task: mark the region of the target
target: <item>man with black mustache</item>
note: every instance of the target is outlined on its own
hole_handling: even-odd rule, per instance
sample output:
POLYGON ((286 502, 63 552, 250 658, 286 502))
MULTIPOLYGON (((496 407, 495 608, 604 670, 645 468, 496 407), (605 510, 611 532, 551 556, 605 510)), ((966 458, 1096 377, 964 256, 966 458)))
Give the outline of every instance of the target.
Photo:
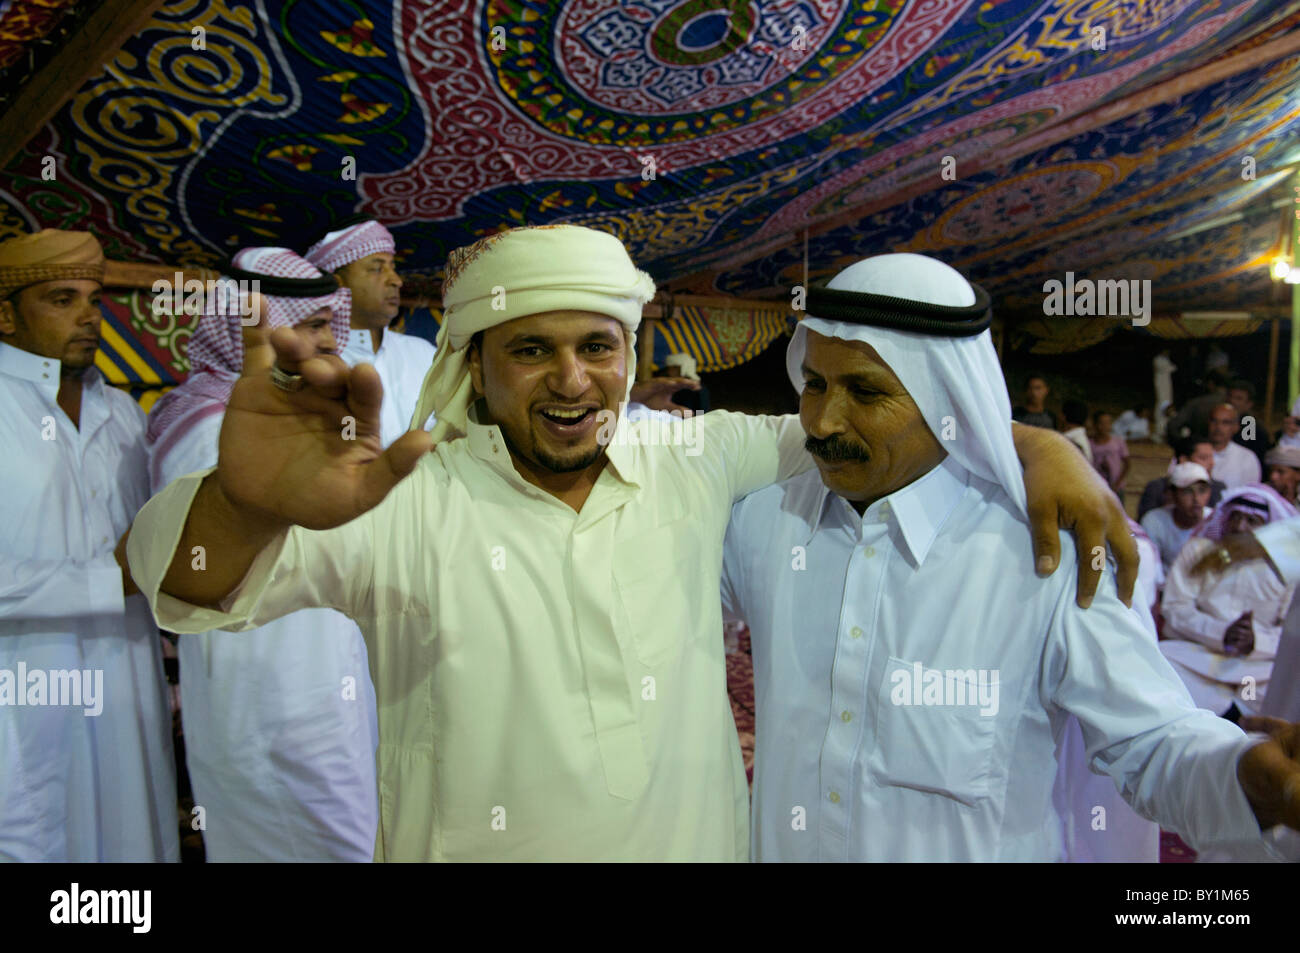
POLYGON ((942 262, 917 255, 893 254, 860 261, 808 296, 808 312, 789 345, 786 368, 801 395, 800 416, 817 469, 756 492, 735 506, 724 549, 723 614, 748 621, 752 637, 757 722, 751 854, 758 861, 1055 861, 1063 858, 1063 820, 1052 800, 1058 744, 1070 715, 1078 717, 1094 771, 1108 773, 1130 806, 1200 846, 1265 852, 1264 828, 1300 825, 1300 766, 1277 741, 1261 742, 1195 705, 1133 610, 1122 604, 1109 571, 1087 613, 1076 606, 1068 573, 1041 579, 1020 540, 1031 514, 1012 442, 1009 399, 987 329, 991 316, 987 296, 942 262))

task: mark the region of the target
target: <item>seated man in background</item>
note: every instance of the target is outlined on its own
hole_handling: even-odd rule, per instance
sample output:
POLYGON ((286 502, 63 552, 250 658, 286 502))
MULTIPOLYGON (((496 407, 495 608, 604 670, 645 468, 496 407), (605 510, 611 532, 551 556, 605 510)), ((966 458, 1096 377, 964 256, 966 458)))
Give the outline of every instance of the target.
POLYGON ((1166 573, 1192 533, 1213 512, 1208 505, 1210 494, 1209 474, 1197 463, 1187 462, 1176 464, 1167 480, 1172 488, 1173 502, 1152 510, 1142 517, 1141 526, 1158 549, 1161 562, 1166 573))
POLYGON ((1233 440, 1240 431, 1240 416, 1233 405, 1225 402, 1214 407, 1209 414, 1209 436, 1214 449, 1215 461, 1213 472, 1229 489, 1248 484, 1259 483, 1261 478, 1260 460, 1254 453, 1233 440))
POLYGON ((1275 741, 1259 743, 1194 705, 1135 610, 1124 606, 1108 573, 1085 613, 1073 601, 1069 578, 1041 579, 1017 540, 1030 518, 1007 419, 1009 402, 990 336, 988 298, 944 263, 905 253, 860 261, 808 295, 808 315, 797 329, 787 352, 787 370, 801 395, 800 417, 817 469, 753 493, 735 507, 723 554, 724 613, 750 623, 757 715, 752 848, 756 860, 835 861, 1053 861, 1061 858, 1063 821, 1052 801, 1058 742, 1071 715, 1078 717, 1093 769, 1106 772, 1135 811, 1177 831, 1194 844, 1263 845, 1260 831, 1281 821, 1300 826, 1300 799, 1280 813, 1273 806, 1300 769, 1275 741))
POLYGON ((1262 462, 1270 445, 1269 434, 1255 417, 1255 386, 1250 380, 1239 378, 1231 381, 1228 386, 1226 400, 1237 412, 1240 423, 1238 431, 1233 437, 1233 441, 1251 451, 1262 462))
POLYGON ((1265 457, 1267 469, 1266 480, 1288 503, 1297 504, 1297 490, 1300 485, 1300 447, 1278 445, 1268 452, 1265 457))
MULTIPOLYGON (((1171 438, 1170 444, 1174 452, 1174 458, 1170 465, 1170 471, 1180 463, 1192 462, 1201 465, 1210 476, 1210 506, 1216 506, 1226 487, 1213 477, 1214 451, 1208 437, 1201 435, 1194 435, 1189 437, 1171 438)), ((1169 492, 1168 475, 1147 482, 1138 505, 1138 520, 1142 519, 1149 511, 1172 502, 1172 496, 1169 492)))
POLYGON ((1270 487, 1255 485, 1230 490, 1205 524, 1197 530, 1169 569, 1161 605, 1164 624, 1161 652, 1172 662, 1197 705, 1235 721, 1242 713, 1255 714, 1265 695, 1278 647, 1282 624, 1295 588, 1284 584, 1266 564, 1225 565, 1224 570, 1195 575, 1189 570, 1217 547, 1222 537, 1239 534, 1297 515, 1297 511, 1270 487))

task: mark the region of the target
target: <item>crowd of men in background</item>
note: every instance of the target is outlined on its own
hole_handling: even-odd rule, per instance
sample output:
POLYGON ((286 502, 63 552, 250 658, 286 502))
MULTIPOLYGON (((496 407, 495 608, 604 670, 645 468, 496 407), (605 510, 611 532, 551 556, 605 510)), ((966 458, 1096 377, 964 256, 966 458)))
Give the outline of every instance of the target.
MULTIPOLYGON (((1160 408, 1161 427, 1153 428, 1151 411, 1093 409, 1073 398, 1060 402, 1064 429, 1048 405, 1050 386, 1043 374, 1033 373, 1027 378, 1023 405, 1014 408, 1014 419, 1035 426, 1064 430, 1123 502, 1131 463, 1128 441, 1162 436, 1171 451, 1168 472, 1144 484, 1137 499, 1135 531, 1142 551, 1151 553, 1149 572, 1142 573, 1163 653, 1174 665, 1197 703, 1231 719, 1260 710, 1295 587, 1284 585, 1266 564, 1234 568, 1234 572, 1193 575, 1190 570, 1225 535, 1242 532, 1297 515, 1297 491, 1300 486, 1300 398, 1277 431, 1270 433, 1255 407, 1256 388, 1251 380, 1231 376, 1222 362, 1205 373, 1203 392, 1177 407, 1167 403, 1160 408)), ((1279 686, 1276 691, 1296 692, 1297 686, 1279 686)))

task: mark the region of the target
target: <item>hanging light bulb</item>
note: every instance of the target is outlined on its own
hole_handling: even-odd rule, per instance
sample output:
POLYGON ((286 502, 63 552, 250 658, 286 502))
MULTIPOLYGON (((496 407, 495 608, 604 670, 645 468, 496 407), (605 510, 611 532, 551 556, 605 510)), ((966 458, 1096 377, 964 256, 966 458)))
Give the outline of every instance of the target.
POLYGON ((1291 272, 1290 264, 1285 260, 1280 258, 1274 261, 1271 268, 1272 276, 1275 280, 1279 280, 1286 279, 1291 272))

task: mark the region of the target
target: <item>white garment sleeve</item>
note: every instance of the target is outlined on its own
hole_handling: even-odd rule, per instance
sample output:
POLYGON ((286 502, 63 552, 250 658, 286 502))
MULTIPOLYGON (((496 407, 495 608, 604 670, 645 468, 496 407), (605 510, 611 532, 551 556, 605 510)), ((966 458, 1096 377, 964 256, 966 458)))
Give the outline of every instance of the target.
MULTIPOLYGON (((8 621, 124 615, 125 607, 121 570, 112 552, 87 560, 61 559, 34 560, 9 553, 0 553, 0 617, 8 621)), ((24 634, 21 628, 7 627, 10 634, 24 634)))
POLYGON ((219 436, 224 415, 218 414, 202 419, 171 447, 170 451, 160 459, 156 459, 155 444, 149 448, 151 460, 150 472, 159 472, 162 482, 152 489, 157 492, 178 477, 215 467, 218 458, 219 436))
POLYGON ((1254 535, 1278 570, 1284 582, 1290 585, 1300 581, 1300 516, 1291 519, 1272 522, 1256 530, 1254 535))
MULTIPOLYGON (((1064 587, 1056 603, 1040 675, 1039 693, 1055 724, 1067 712, 1078 717, 1092 768, 1110 776, 1120 794, 1139 814, 1177 832, 1198 850, 1208 845, 1257 848, 1263 843, 1259 826, 1235 774, 1240 756, 1257 741, 1245 735, 1237 726, 1194 705, 1186 689, 1143 626, 1139 616, 1118 601, 1113 575, 1106 571, 1092 606, 1083 611, 1074 604, 1074 584, 1064 587)), ((1063 564, 1072 565, 1063 544, 1063 564)))
POLYGON ((194 606, 161 592, 161 585, 179 543, 195 493, 210 470, 178 478, 150 500, 133 521, 127 549, 133 575, 162 628, 182 634, 221 629, 239 631, 260 626, 299 609, 315 607, 334 608, 356 620, 368 615, 373 591, 374 557, 374 513, 394 499, 392 493, 380 506, 343 525, 330 530, 315 531, 293 526, 279 535, 256 557, 243 581, 217 609, 194 606))
POLYGON ((724 622, 740 622, 745 620, 741 598, 744 572, 743 555, 739 542, 740 532, 737 528, 738 512, 741 504, 737 504, 733 509, 725 539, 724 546, 720 589, 724 622))
POLYGON ((1196 605, 1201 586, 1190 574, 1189 570, 1210 548, 1204 540, 1192 539, 1185 545, 1169 568, 1161 604, 1161 611, 1165 621, 1177 629, 1179 635, 1222 653, 1224 635, 1231 624, 1203 612, 1196 605))
POLYGON ((763 487, 786 480, 809 469, 815 464, 804 448, 805 435, 797 415, 771 416, 717 410, 700 415, 698 421, 702 458, 713 464, 710 472, 722 474, 726 490, 733 502, 763 487))

